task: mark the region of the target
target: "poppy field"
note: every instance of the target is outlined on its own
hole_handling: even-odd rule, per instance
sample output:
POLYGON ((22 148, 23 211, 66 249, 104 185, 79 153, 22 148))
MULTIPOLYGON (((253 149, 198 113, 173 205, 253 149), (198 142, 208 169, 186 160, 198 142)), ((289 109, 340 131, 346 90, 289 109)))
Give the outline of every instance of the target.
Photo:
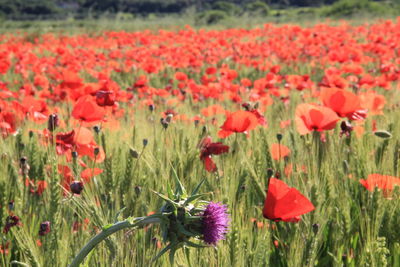
POLYGON ((266 24, 253 29, 197 29, 186 26, 174 31, 167 30, 130 32, 107 31, 88 34, 46 33, 34 36, 27 33, 3 34, 0 39, 0 266, 204 266, 400 266, 400 125, 398 121, 400 114, 400 19, 355 25, 345 22, 334 24, 322 23, 307 27, 266 24))

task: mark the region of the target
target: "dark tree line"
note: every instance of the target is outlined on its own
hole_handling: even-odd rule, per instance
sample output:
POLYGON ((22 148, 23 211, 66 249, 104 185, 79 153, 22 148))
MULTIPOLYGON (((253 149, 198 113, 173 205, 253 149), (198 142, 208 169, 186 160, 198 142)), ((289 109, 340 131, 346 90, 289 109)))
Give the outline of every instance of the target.
POLYGON ((162 13, 179 13, 190 7, 194 7, 198 11, 211 10, 219 2, 226 2, 237 5, 239 8, 253 2, 262 2, 270 6, 281 8, 289 6, 320 6, 336 2, 339 0, 222 0, 132 0, 0 0, 0 15, 11 18, 15 18, 21 15, 52 15, 79 14, 83 15, 89 12, 100 14, 105 12, 112 13, 123 12, 137 14, 162 13))

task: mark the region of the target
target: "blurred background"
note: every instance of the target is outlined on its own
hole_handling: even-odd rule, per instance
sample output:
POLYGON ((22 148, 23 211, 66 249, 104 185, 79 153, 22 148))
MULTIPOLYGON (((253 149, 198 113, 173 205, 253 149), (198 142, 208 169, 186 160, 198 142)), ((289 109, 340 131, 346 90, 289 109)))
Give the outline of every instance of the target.
POLYGON ((42 31, 61 27, 70 26, 86 28, 95 27, 129 29, 141 29, 145 27, 156 27, 188 24, 197 26, 210 25, 223 25, 231 27, 246 26, 268 22, 281 23, 294 22, 299 23, 312 21, 317 22, 327 19, 355 19, 363 22, 375 18, 394 18, 400 14, 400 0, 373 1, 369 0, 234 0, 218 1, 214 0, 0 0, 0 20, 3 30, 11 30, 15 28, 27 28, 41 26, 42 31), (134 22, 134 25, 130 25, 120 22, 134 22))

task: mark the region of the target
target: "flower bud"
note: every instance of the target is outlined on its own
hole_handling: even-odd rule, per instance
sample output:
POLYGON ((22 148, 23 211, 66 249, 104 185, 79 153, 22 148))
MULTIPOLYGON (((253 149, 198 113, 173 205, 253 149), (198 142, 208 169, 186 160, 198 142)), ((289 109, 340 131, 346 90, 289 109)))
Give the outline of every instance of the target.
POLYGON ((318 233, 320 225, 318 223, 314 223, 312 226, 314 234, 315 235, 318 233))
POLYGON ((141 186, 137 185, 134 187, 134 190, 137 196, 139 196, 140 195, 142 190, 141 186))
POLYGON ((100 149, 97 147, 95 147, 94 150, 94 155, 96 156, 100 153, 100 149))
POLYGON ((59 126, 59 119, 57 114, 56 113, 52 113, 54 114, 49 115, 48 120, 48 130, 52 132, 59 126))
POLYGON ((70 189, 72 193, 77 194, 79 195, 84 188, 83 183, 80 181, 73 181, 70 185, 70 189))
POLYGON ((139 156, 138 152, 134 149, 131 148, 129 152, 130 152, 131 157, 135 158, 136 160, 139 156))
POLYGON ((144 147, 146 147, 148 143, 148 138, 147 140, 146 138, 142 140, 143 146, 144 147))
POLYGON ((49 221, 45 221, 40 224, 39 233, 40 236, 43 236, 49 233, 50 233, 51 227, 50 228, 50 223, 49 221))
POLYGON ((283 137, 283 135, 279 133, 278 133, 276 136, 276 137, 279 143, 282 139, 283 137))
POLYGON ((71 152, 72 158, 76 159, 78 156, 78 152, 77 151, 73 151, 71 152))
POLYGON ((155 106, 152 104, 151 104, 148 106, 150 111, 153 112, 155 110, 155 106))
POLYGON ((95 132, 95 133, 99 134, 101 130, 101 127, 97 125, 96 124, 93 128, 93 129, 95 132))

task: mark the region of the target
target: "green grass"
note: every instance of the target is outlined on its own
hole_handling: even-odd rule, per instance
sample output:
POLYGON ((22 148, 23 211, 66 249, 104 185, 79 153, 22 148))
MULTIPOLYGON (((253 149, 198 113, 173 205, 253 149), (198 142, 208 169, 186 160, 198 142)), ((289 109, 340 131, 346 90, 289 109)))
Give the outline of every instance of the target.
MULTIPOLYGON (((82 196, 62 198, 57 182, 60 178, 55 171, 53 149, 40 146, 37 135, 28 136, 28 129, 37 128, 34 124, 23 127, 21 135, 0 140, 1 151, 0 186, 3 202, 11 199, 15 201, 15 214, 19 214, 24 225, 12 229, 8 238, 14 239, 13 254, 0 256, 1 266, 6 266, 11 258, 16 258, 33 266, 65 266, 90 237, 103 226, 115 221, 119 211, 124 208, 120 218, 145 215, 151 211, 157 211, 163 203, 150 190, 166 192, 166 184, 173 184, 171 177, 171 165, 175 167, 181 180, 191 189, 203 178, 207 178, 203 192, 213 192, 211 199, 228 204, 232 219, 230 232, 227 239, 214 249, 191 250, 189 258, 192 266, 336 266, 344 264, 348 266, 397 266, 400 254, 398 226, 400 222, 399 205, 399 192, 395 193, 392 199, 385 199, 380 192, 368 193, 357 180, 375 172, 399 175, 394 155, 398 146, 394 137, 385 146, 382 159, 377 162, 373 151, 382 145, 385 141, 368 132, 361 140, 353 137, 349 143, 338 137, 338 129, 327 136, 328 143, 320 143, 310 136, 300 137, 293 128, 284 133, 283 143, 293 149, 288 163, 294 164, 294 171, 290 178, 283 175, 284 162, 273 161, 269 156, 268 145, 277 142, 275 134, 280 133, 277 118, 287 118, 293 116, 293 107, 288 110, 278 103, 270 108, 267 113, 270 128, 254 130, 248 139, 244 135, 229 137, 225 142, 235 149, 235 153, 215 157, 219 168, 217 175, 205 172, 196 147, 203 129, 190 124, 173 123, 166 131, 159 125, 157 115, 145 110, 137 110, 134 117, 127 117, 120 132, 103 131, 98 138, 104 141, 107 157, 106 161, 98 166, 105 169, 104 173, 96 177, 92 183, 86 186, 82 196), (297 224, 267 222, 261 215, 264 194, 261 190, 266 188, 266 168, 271 168, 282 173, 283 180, 310 198, 317 208, 297 224), (18 173, 18 160, 21 155, 27 156, 31 169, 31 177, 40 177, 48 181, 50 188, 40 197, 28 193, 24 187, 22 177, 18 173), (39 223, 46 220, 52 221, 52 232, 42 239, 43 247, 37 246, 39 223), (141 151, 144 137, 150 141, 139 159, 130 158, 129 146, 141 151), (72 226, 75 221, 81 222, 86 218, 91 220, 86 229, 73 234, 72 226), (256 218, 270 226, 261 229, 255 228, 250 218, 256 218), (135 186, 140 186, 142 190, 140 194, 135 193, 135 186), (306 174, 300 170, 303 165, 307 170, 306 174), (278 249, 272 243, 278 239, 278 249)), ((160 240, 160 231, 156 226, 145 230, 128 231, 116 234, 96 249, 88 260, 89 266, 147 266, 158 250, 154 245, 154 237, 160 240)), ((384 129, 400 115, 398 110, 393 110, 379 126, 384 129)), ((176 258, 177 266, 188 266, 189 262, 183 253, 179 252, 176 258)), ((187 105, 179 108, 178 113, 194 114, 197 109, 187 105)), ((166 257, 160 259, 154 266, 170 266, 166 257)), ((393 123, 391 133, 399 137, 400 127, 393 123)), ((207 126, 211 135, 216 136, 217 127, 207 126)), ((159 112, 164 106, 157 106, 159 112)))

